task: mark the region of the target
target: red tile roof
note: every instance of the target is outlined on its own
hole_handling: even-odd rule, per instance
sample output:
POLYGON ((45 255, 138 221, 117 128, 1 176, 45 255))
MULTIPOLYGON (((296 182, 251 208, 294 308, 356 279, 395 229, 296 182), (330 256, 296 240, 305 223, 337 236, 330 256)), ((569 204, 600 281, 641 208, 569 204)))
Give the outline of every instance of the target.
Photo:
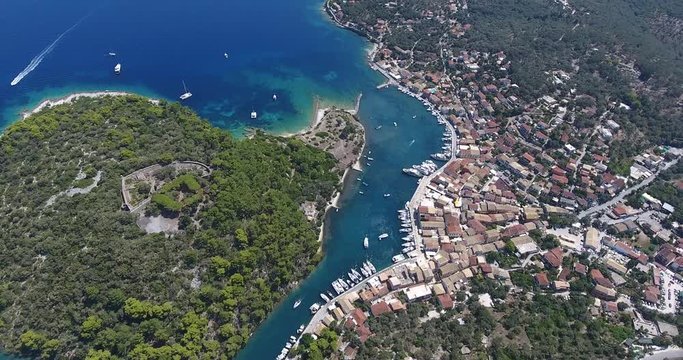
POLYGON ((388 304, 384 301, 381 301, 372 305, 371 306, 371 312, 373 316, 379 316, 385 313, 389 313, 392 312, 388 304))

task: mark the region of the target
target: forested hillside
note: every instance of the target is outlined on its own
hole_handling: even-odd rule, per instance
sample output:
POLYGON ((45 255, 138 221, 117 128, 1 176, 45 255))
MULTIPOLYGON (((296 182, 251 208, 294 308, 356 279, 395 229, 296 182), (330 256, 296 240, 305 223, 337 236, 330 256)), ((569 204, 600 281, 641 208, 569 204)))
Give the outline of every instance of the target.
POLYGON ((179 104, 153 103, 141 97, 128 96, 81 100, 45 110, 9 127, 0 139, 0 333, 1 347, 30 357, 111 359, 230 358, 242 347, 255 327, 264 319, 292 283, 306 275, 318 259, 317 226, 307 221, 299 206, 306 199, 324 204, 338 184, 339 174, 333 171, 334 161, 330 155, 295 140, 257 134, 253 139, 235 140, 227 132, 214 128, 179 104), (210 164, 214 171, 207 181, 207 198, 196 220, 177 235, 147 234, 136 225, 136 216, 121 210, 121 176, 155 163, 167 164, 175 160, 193 160, 210 164))

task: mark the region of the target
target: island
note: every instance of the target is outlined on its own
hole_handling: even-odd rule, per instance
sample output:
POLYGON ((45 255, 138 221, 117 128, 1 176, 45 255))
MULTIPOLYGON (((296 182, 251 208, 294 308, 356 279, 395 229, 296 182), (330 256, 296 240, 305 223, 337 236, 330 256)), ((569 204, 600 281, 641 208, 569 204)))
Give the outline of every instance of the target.
POLYGON ((144 359, 196 358, 231 359, 274 307, 322 258, 318 236, 325 207, 341 189, 341 175, 359 155, 364 142, 362 128, 351 114, 332 109, 310 134, 284 138, 259 132, 247 139, 237 139, 178 104, 133 95, 104 93, 91 96, 74 96, 47 104, 6 129, 0 138, 0 228, 0 345, 3 350, 33 358, 144 359), (307 218, 304 208, 315 214, 307 218))

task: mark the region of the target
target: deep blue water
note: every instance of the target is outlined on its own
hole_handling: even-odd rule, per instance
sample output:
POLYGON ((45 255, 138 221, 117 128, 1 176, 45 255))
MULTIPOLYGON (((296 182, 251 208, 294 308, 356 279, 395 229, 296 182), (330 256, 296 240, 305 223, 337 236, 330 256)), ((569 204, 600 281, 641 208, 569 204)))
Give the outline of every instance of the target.
POLYGON ((277 133, 298 131, 312 119, 315 98, 320 97, 324 103, 352 106, 358 93, 364 93, 359 116, 367 128, 367 151, 375 160, 360 173, 351 173, 341 199, 341 210, 329 213, 324 248, 327 255, 316 271, 276 309, 251 338, 239 359, 268 359, 276 356, 289 336, 311 318, 307 308, 319 299, 319 292, 329 289, 330 282, 369 257, 378 267, 388 265, 392 256, 401 249, 396 211, 411 197, 417 179, 400 174, 401 168, 420 162, 439 149, 442 129, 420 103, 393 89, 376 90, 382 78, 367 67, 365 60, 368 43, 351 32, 335 27, 323 12, 321 0, 239 0, 159 1, 103 0, 95 2, 83 0, 5 0, 0 17, 0 42, 7 47, 0 58, 0 129, 16 120, 22 110, 31 108, 44 99, 87 90, 127 90, 150 96, 175 100, 181 92, 183 79, 194 95, 186 104, 216 125, 239 134, 245 126, 257 126, 277 133), (14 87, 9 85, 13 78, 63 32, 81 20, 79 24, 60 41, 37 68, 14 87), (119 61, 124 69, 119 77, 113 74, 113 67, 119 61), (366 233, 370 239, 370 249, 363 250, 362 240, 366 233), (384 232, 392 234, 390 238, 380 242, 376 236, 384 232), (252 109, 260 114, 256 121, 248 119, 252 109), (300 308, 292 309, 294 300, 303 299, 300 308), (117 57, 105 56, 109 52, 117 52, 117 57), (369 186, 360 184, 358 176, 369 186))

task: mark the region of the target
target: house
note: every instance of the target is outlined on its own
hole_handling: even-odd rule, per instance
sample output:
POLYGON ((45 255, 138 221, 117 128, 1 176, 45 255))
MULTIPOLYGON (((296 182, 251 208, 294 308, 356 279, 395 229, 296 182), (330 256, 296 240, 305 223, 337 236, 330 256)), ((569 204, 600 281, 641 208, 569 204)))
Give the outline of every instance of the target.
POLYGON ((550 284, 546 272, 537 273, 534 277, 535 282, 539 287, 544 288, 548 288, 550 284))
POLYGON ((608 288, 599 284, 593 288, 591 294, 597 298, 599 298, 605 300, 614 300, 616 297, 617 293, 614 289, 608 288))
POLYGON ((374 304, 372 304, 370 309, 373 316, 377 317, 385 313, 391 313, 392 311, 389 306, 385 301, 381 301, 374 304))
POLYGON ((450 295, 446 294, 442 294, 437 296, 438 301, 442 308, 445 309, 451 309, 454 307, 454 303, 450 295))
POLYGON ((590 227, 589 227, 585 235, 585 243, 584 245, 585 247, 594 251, 598 251, 600 248, 600 241, 599 232, 596 228, 590 227))
POLYGON ((559 246, 546 252, 543 256, 543 260, 549 268, 558 268, 562 265, 563 253, 562 249, 559 246))

